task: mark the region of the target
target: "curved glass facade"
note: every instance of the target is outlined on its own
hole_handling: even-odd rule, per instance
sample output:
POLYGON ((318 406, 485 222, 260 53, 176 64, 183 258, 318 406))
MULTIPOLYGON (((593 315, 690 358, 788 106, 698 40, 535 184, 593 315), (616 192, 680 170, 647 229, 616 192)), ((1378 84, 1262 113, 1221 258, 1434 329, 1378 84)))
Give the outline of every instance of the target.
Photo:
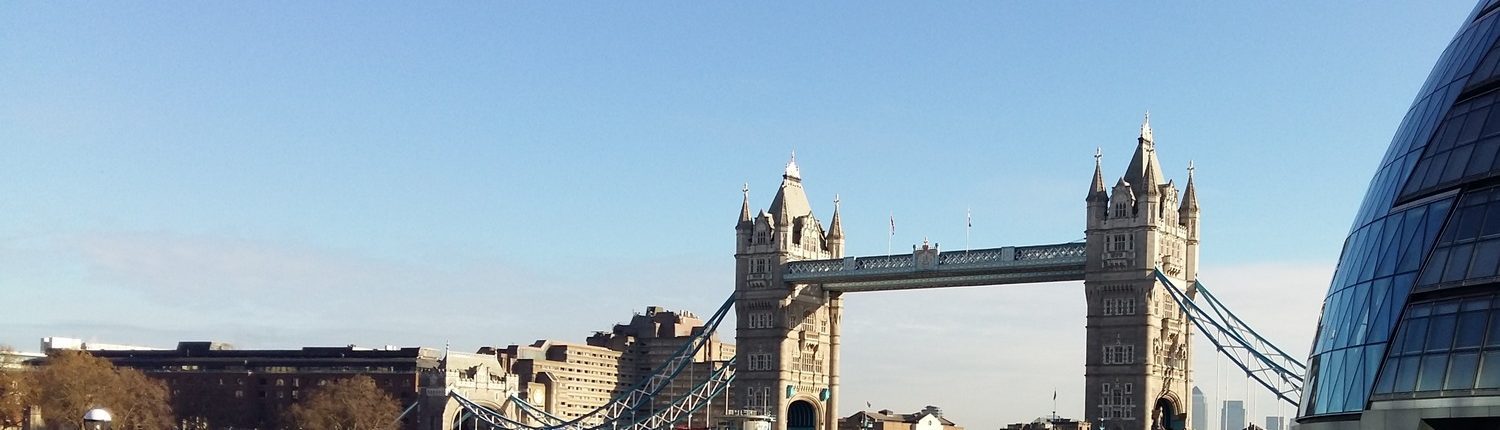
POLYGON ((1500 274, 1500 187, 1500 121, 1500 46, 1495 43, 1500 36, 1500 0, 1481 1, 1442 54, 1396 132, 1374 176, 1346 241, 1325 301, 1310 358, 1299 414, 1302 418, 1360 413, 1374 400, 1489 395, 1500 395, 1500 309, 1500 274))

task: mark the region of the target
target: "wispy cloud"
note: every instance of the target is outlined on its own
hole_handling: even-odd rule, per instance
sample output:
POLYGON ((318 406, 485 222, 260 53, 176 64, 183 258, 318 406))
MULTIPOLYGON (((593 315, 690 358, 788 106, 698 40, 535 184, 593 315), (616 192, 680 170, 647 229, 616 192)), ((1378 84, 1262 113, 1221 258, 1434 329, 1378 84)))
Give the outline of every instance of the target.
MULTIPOLYGON (((188 338, 226 340, 248 346, 290 347, 311 344, 374 344, 439 345, 450 341, 457 347, 527 342, 538 337, 581 337, 629 317, 629 311, 653 304, 709 310, 731 291, 714 271, 688 262, 597 264, 594 271, 547 273, 517 269, 515 263, 491 260, 442 265, 371 257, 339 250, 214 236, 146 233, 102 233, 45 240, 28 244, 25 253, 1 246, 0 253, 47 255, 26 262, 39 278, 72 276, 78 285, 69 289, 33 290, 35 301, 53 309, 70 308, 79 310, 62 319, 56 311, 0 318, 24 318, 31 335, 119 335, 160 345, 188 338), (103 302, 86 300, 82 297, 104 298, 103 302)), ((35 340, 8 333, 0 341, 28 345, 35 340)))

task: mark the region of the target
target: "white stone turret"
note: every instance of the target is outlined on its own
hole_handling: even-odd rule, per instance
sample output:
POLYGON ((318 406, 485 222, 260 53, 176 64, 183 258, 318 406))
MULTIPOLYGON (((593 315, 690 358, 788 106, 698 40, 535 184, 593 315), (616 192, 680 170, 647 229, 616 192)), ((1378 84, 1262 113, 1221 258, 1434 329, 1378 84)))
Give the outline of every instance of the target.
POLYGON ((828 250, 833 258, 841 258, 844 254, 844 238, 841 224, 840 211, 840 198, 836 195, 834 199, 834 209, 830 224, 829 230, 825 238, 828 250))
POLYGON ((1102 222, 1107 216, 1109 196, 1104 184, 1101 163, 1102 151, 1097 147, 1094 157, 1096 162, 1092 181, 1086 199, 1088 210, 1087 226, 1093 227, 1095 223, 1102 222))

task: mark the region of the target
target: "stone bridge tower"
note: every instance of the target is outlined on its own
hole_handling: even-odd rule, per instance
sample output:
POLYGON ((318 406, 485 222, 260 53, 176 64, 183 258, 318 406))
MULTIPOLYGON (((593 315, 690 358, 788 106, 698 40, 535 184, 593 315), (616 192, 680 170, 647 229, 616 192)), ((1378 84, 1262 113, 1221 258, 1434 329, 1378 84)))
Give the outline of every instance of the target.
POLYGON ((736 281, 737 349, 735 409, 752 410, 776 417, 775 430, 837 430, 838 368, 838 341, 842 299, 836 293, 827 292, 816 286, 788 284, 781 279, 783 265, 791 261, 839 258, 843 257, 843 238, 837 203, 827 231, 814 215, 803 188, 794 153, 785 170, 782 181, 768 210, 751 215, 747 188, 736 228, 736 281))
POLYGON ((1085 417, 1101 430, 1185 429, 1190 421, 1189 395, 1191 388, 1191 332, 1189 322, 1152 271, 1158 267, 1176 286, 1186 289, 1196 277, 1199 236, 1199 213, 1190 166, 1181 201, 1174 183, 1165 181, 1157 157, 1148 115, 1142 124, 1137 147, 1125 173, 1111 188, 1106 188, 1096 151, 1096 167, 1087 199, 1087 263, 1084 292, 1087 300, 1085 417))

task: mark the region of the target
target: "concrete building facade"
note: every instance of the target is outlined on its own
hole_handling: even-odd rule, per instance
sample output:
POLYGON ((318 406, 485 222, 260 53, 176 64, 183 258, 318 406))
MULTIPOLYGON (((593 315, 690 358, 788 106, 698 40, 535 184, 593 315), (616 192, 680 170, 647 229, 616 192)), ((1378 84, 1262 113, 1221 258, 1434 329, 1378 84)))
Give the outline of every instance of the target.
POLYGON ((963 430, 963 428, 943 416, 940 408, 929 406, 918 412, 907 414, 901 414, 890 410, 870 411, 860 411, 850 416, 841 419, 838 426, 838 430, 963 430))
POLYGON ((89 350, 90 354, 109 360, 116 366, 133 368, 165 383, 172 394, 174 410, 179 418, 200 423, 208 428, 282 428, 285 410, 318 387, 336 380, 360 375, 370 377, 407 412, 401 419, 401 428, 409 430, 450 429, 452 411, 447 394, 448 387, 458 387, 478 401, 498 409, 503 407, 501 400, 513 395, 516 387, 504 370, 508 365, 502 357, 469 355, 448 357, 441 350, 430 348, 397 348, 371 349, 351 347, 311 347, 294 350, 236 350, 225 344, 210 342, 180 342, 174 350, 89 350))
POLYGON ((1243 401, 1237 400, 1227 400, 1223 402, 1220 413, 1220 430, 1244 430, 1247 426, 1243 401))
POLYGON ((1209 412, 1207 404, 1206 397, 1199 387, 1195 386, 1192 389, 1192 430, 1209 430, 1208 423, 1209 412))
MULTIPOLYGON (((555 416, 570 420, 582 417, 584 424, 599 424, 602 418, 586 415, 639 385, 705 329, 703 321, 691 313, 672 311, 652 305, 643 313, 636 313, 627 323, 614 325, 611 330, 595 332, 583 343, 548 340, 539 340, 530 345, 512 345, 496 353, 514 361, 511 370, 518 381, 519 397, 555 416)), ((697 380, 723 367, 735 355, 736 347, 710 336, 701 349, 693 355, 691 364, 656 397, 653 410, 665 408, 674 399, 692 389, 697 380)), ((719 416, 736 393, 731 392, 728 397, 715 400, 690 416, 687 424, 693 427, 708 427, 718 410, 719 416)))

